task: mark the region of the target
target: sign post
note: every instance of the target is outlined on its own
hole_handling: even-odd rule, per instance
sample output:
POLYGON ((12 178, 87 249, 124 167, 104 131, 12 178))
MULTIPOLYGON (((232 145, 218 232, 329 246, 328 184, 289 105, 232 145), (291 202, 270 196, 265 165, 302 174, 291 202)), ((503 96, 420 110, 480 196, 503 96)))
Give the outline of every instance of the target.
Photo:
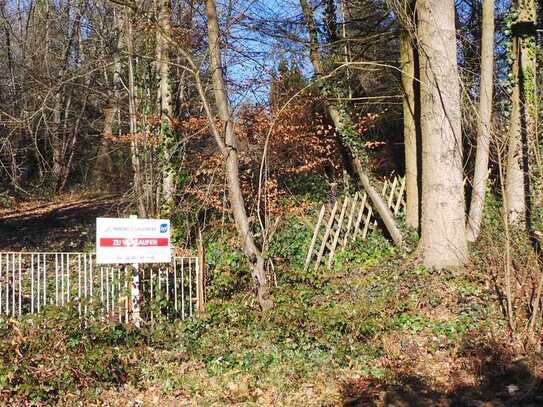
MULTIPOLYGON (((140 305, 141 301, 140 290, 140 282, 139 263, 133 263, 132 268, 133 266, 132 278, 131 293, 132 315, 132 320, 134 324, 137 328, 141 328, 141 320, 140 305)), ((130 215, 129 219, 137 219, 137 215, 130 215)))
POLYGON ((97 218, 96 225, 96 264, 132 264, 133 268, 131 288, 132 314, 132 320, 138 328, 141 324, 141 300, 139 267, 141 263, 171 263, 170 236, 170 221, 165 219, 139 219, 133 214, 129 219, 123 218, 97 218))

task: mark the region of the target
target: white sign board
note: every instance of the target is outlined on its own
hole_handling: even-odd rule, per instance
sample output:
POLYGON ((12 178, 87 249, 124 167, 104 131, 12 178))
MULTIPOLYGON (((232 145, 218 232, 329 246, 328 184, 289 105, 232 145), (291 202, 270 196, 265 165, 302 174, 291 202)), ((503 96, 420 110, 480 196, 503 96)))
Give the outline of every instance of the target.
POLYGON ((171 259, 170 238, 170 221, 163 219, 111 218, 96 218, 96 264, 161 263, 169 263, 171 259))

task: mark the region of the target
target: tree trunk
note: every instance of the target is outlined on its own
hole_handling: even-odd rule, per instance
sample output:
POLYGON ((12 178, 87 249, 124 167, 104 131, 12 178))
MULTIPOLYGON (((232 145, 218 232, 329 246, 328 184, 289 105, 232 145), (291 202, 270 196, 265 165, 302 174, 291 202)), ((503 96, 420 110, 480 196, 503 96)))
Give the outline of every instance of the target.
POLYGON ((133 34, 132 21, 129 15, 127 19, 128 29, 127 37, 128 53, 128 73, 129 83, 128 87, 130 126, 131 142, 130 140, 131 154, 131 158, 133 173, 134 192, 136 197, 137 210, 139 218, 145 218, 147 214, 145 203, 145 197, 142 179, 141 166, 139 154, 139 145, 137 131, 137 122, 135 85, 133 59, 133 34))
MULTIPOLYGON (((398 245, 402 243, 402 235, 396 223, 393 215, 386 203, 372 185, 358 154, 352 146, 345 142, 345 129, 350 125, 346 121, 350 119, 341 116, 338 108, 324 98, 324 103, 328 114, 332 120, 338 136, 338 141, 351 155, 355 170, 375 209, 383 221, 393 241, 398 245)), ((317 78, 322 78, 323 73, 318 46, 318 37, 312 9, 306 0, 300 0, 300 4, 304 15, 304 19, 310 35, 310 58, 317 78)), ((321 87, 321 93, 324 93, 321 87)))
POLYGON ((110 153, 110 139, 112 135, 114 118, 115 117, 116 109, 113 105, 107 104, 103 109, 104 122, 103 127, 102 136, 97 154, 93 177, 93 181, 98 188, 105 188, 107 189, 111 187, 111 177, 113 174, 113 162, 110 153))
POLYGON ((419 0, 417 4, 419 51, 421 70, 421 117, 422 139, 422 217, 421 228, 423 263, 430 268, 440 268, 463 265, 467 259, 467 250, 464 205, 462 147, 460 94, 459 77, 457 66, 457 60, 454 0, 419 0))
POLYGON ((536 64, 535 55, 535 35, 536 9, 534 0, 527 0, 514 3, 519 15, 512 27, 513 35, 513 47, 514 58, 512 70, 512 76, 513 86, 511 100, 511 112, 508 139, 508 148, 506 178, 506 196, 508 212, 508 220, 510 224, 528 227, 530 220, 530 181, 528 147, 528 140, 530 136, 534 136, 534 128, 536 124, 535 81, 536 64))
POLYGON ((208 36, 213 86, 213 91, 220 118, 224 125, 225 139, 225 146, 222 150, 226 161, 226 174, 230 205, 245 254, 251 262, 252 274, 256 284, 259 304, 264 311, 271 308, 273 304, 270 294, 269 282, 266 276, 264 258, 255 243, 247 214, 239 180, 239 168, 237 142, 232 120, 230 106, 224 79, 219 40, 219 27, 217 17, 215 0, 207 0, 208 36))
POLYGON ((486 187, 488 176, 488 171, 489 153, 491 134, 491 124, 493 93, 494 49, 494 0, 483 0, 483 7, 482 33, 481 56, 481 67, 479 113, 477 145, 472 195, 467 227, 467 240, 471 242, 475 241, 479 235, 485 202, 486 187))
MULTIPOLYGON (((107 190, 112 188, 111 181, 114 175, 114 162, 112 158, 111 146, 111 142, 115 120, 120 114, 120 100, 122 84, 121 75, 122 65, 120 59, 120 50, 122 45, 121 34, 123 30, 121 18, 119 18, 118 12, 114 7, 112 10, 114 14, 113 22, 117 36, 113 58, 113 71, 111 87, 107 92, 109 99, 108 103, 102 108, 104 119, 104 123, 100 145, 98 149, 97 156, 92 178, 96 186, 107 190)), ((105 79, 109 86, 108 68, 104 67, 104 74, 105 79)), ((119 119, 118 127, 122 126, 119 119)))
POLYGON ((400 36, 401 77, 403 92, 403 124, 405 159, 406 210, 406 223, 415 229, 419 228, 420 201, 419 190, 419 173, 420 141, 420 132, 417 131, 417 126, 416 121, 419 120, 420 100, 420 87, 418 81, 418 63, 410 33, 403 29, 400 36))
POLYGON ((159 9, 157 44, 159 57, 158 61, 158 67, 160 82, 159 96, 160 100, 161 132, 161 145, 163 156, 162 199, 162 206, 167 211, 173 209, 175 196, 175 173, 172 160, 172 152, 175 143, 174 136, 174 130, 172 121, 173 111, 170 83, 170 50, 168 38, 171 38, 171 0, 160 0, 159 4, 160 10, 159 9))
MULTIPOLYGON (((52 170, 54 186, 55 189, 58 193, 58 184, 61 177, 63 157, 62 153, 63 149, 63 142, 64 136, 61 135, 61 112, 62 100, 61 87, 54 97, 53 118, 53 123, 50 142, 51 143, 53 163, 52 170)), ((62 80, 60 77, 59 81, 62 80)))

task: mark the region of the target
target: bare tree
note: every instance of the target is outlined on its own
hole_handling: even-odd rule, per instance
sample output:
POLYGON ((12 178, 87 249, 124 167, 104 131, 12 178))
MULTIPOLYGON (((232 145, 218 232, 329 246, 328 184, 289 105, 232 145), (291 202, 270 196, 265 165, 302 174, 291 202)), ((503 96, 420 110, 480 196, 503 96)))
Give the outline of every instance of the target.
POLYGON ((423 0, 417 2, 418 32, 418 39, 421 73, 422 182, 422 210, 421 229, 423 262, 427 267, 438 268, 463 265, 467 258, 467 246, 465 228, 465 210, 463 184, 462 144, 461 125, 460 91, 457 59, 454 0, 423 0))
POLYGON ((238 142, 235 134, 232 113, 228 97, 221 58, 220 35, 215 0, 207 0, 207 16, 209 51, 212 72, 213 92, 219 116, 223 126, 224 138, 224 144, 219 142, 225 160, 227 181, 230 205, 245 255, 250 259, 253 277, 257 286, 259 304, 264 311, 271 308, 273 304, 270 294, 270 289, 265 270, 265 263, 261 251, 257 248, 247 213, 243 196, 241 190, 239 175, 238 142))
POLYGON ((168 38, 171 38, 171 0, 159 0, 159 8, 157 38, 157 60, 160 83, 159 88, 161 131, 160 137, 163 156, 162 197, 162 205, 164 209, 170 210, 174 207, 175 189, 175 172, 173 166, 173 147, 175 143, 174 137, 173 118, 173 110, 170 77, 170 48, 168 38))
POLYGON ((137 102, 135 84, 134 61, 134 50, 133 25, 131 13, 129 11, 126 19, 127 29, 128 66, 128 87, 129 109, 129 114, 130 132, 131 138, 130 142, 131 154, 131 159, 133 174, 134 194, 135 192, 138 214, 139 217, 146 217, 147 213, 147 209, 145 203, 145 198, 143 181, 143 177, 140 158, 140 149, 137 132, 137 102))
POLYGON ((481 57, 481 72, 480 83, 478 131, 473 188, 467 226, 467 240, 471 242, 476 240, 480 232, 482 217, 485 204, 485 198, 488 176, 488 168, 491 132, 491 123, 493 98, 494 46, 494 10, 495 4, 494 0, 483 0, 483 7, 482 34, 481 57))

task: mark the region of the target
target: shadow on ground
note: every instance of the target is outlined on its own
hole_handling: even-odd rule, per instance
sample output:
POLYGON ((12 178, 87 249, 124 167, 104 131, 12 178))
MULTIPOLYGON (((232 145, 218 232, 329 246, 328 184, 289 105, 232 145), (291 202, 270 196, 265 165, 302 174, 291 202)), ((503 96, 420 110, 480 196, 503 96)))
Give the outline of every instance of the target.
POLYGON ((507 406, 530 407, 543 406, 543 359, 540 353, 527 358, 516 359, 502 347, 493 347, 488 344, 464 349, 465 366, 458 366, 459 370, 464 369, 470 372, 476 377, 475 384, 468 384, 452 377, 451 382, 447 389, 437 389, 429 383, 428 379, 420 376, 413 372, 399 373, 390 381, 374 379, 360 379, 344 384, 344 407, 373 406, 377 407, 438 406, 496 407, 507 406))
POLYGON ((103 216, 116 216, 119 211, 120 198, 116 196, 102 196, 67 202, 59 202, 39 205, 22 211, 16 211, 3 214, 0 218, 0 251, 19 250, 53 251, 68 250, 81 250, 90 241, 94 241, 94 232, 95 218, 103 216))

